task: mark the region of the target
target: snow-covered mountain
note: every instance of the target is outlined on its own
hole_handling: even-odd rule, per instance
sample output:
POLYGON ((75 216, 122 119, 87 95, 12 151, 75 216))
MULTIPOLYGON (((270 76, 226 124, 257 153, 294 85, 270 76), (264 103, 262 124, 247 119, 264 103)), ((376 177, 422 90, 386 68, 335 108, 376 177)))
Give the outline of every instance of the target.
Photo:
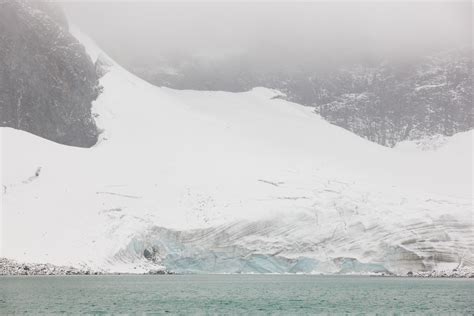
POLYGON ((211 272, 234 273, 269 272, 342 273, 387 272, 403 274, 409 271, 450 270, 460 267, 473 268, 472 191, 472 132, 456 134, 433 151, 393 149, 377 145, 325 121, 309 108, 283 100, 278 91, 261 88, 242 93, 182 91, 155 87, 127 72, 78 31, 74 34, 86 48, 93 61, 103 65, 104 75, 100 82, 104 89, 93 107, 98 127, 103 131, 97 144, 89 149, 64 146, 12 128, 1 128, 2 168, 2 226, 0 256, 24 262, 46 262, 59 265, 87 266, 108 271, 141 272, 163 266, 174 272, 211 272))
POLYGON ((156 85, 179 89, 218 90, 237 92, 245 91, 257 85, 284 91, 286 100, 312 107, 326 120, 369 140, 392 148, 400 141, 421 139, 439 134, 450 136, 456 133, 473 129, 472 110, 473 65, 472 60, 473 51, 470 47, 465 49, 453 49, 415 58, 378 60, 355 62, 324 68, 308 65, 300 66, 281 64, 272 68, 264 67, 244 54, 211 62, 197 56, 174 59, 137 59, 127 65, 135 74, 156 85))

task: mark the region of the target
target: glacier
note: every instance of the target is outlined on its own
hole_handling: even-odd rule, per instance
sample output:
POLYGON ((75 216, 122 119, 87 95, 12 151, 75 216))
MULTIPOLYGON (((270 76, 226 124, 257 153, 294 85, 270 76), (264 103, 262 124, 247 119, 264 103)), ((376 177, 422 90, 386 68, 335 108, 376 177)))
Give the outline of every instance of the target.
POLYGON ((75 35, 85 47, 94 62, 98 60, 105 68, 101 83, 103 91, 93 108, 97 124, 102 131, 99 142, 90 149, 70 147, 54 143, 28 133, 8 128, 1 128, 2 195, 0 256, 19 261, 90 267, 100 271, 140 273, 159 268, 180 273, 367 273, 403 274, 420 271, 440 271, 474 267, 474 243, 472 217, 472 131, 456 134, 430 150, 417 150, 410 144, 389 148, 372 143, 325 121, 309 108, 283 100, 279 91, 259 87, 244 93, 180 91, 151 85, 126 71, 77 29, 75 35))

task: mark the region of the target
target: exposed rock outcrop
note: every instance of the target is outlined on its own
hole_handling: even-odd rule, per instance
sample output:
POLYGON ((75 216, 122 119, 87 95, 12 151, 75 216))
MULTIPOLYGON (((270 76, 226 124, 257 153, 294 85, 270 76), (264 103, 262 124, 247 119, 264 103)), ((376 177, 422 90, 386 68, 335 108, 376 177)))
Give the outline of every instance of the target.
POLYGON ((82 268, 63 266, 58 266, 49 264, 29 263, 20 263, 16 261, 4 258, 0 258, 0 276, 5 275, 15 276, 18 275, 94 275, 101 274, 101 272, 91 270, 86 267, 82 268))
POLYGON ((52 3, 17 0, 0 1, 0 126, 6 126, 26 131, 59 143, 82 147, 92 147, 97 141, 99 133, 91 112, 92 102, 99 96, 100 88, 95 66, 83 47, 68 31, 66 18, 59 7, 52 3))

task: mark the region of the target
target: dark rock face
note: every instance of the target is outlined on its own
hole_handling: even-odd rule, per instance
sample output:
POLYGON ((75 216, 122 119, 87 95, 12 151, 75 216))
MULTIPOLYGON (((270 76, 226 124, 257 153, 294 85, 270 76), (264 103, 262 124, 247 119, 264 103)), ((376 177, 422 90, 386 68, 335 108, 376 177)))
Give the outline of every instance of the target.
POLYGON ((165 61, 160 64, 129 66, 133 72, 154 84, 180 89, 217 90, 237 92, 249 90, 256 86, 260 86, 277 89, 286 94, 288 100, 304 105, 314 107, 316 112, 331 123, 349 130, 365 138, 386 146, 392 146, 403 140, 418 139, 438 134, 449 136, 455 133, 469 130, 474 127, 472 120, 472 92, 473 78, 472 49, 449 51, 403 61, 382 61, 353 64, 334 69, 303 69, 278 65, 279 71, 262 69, 243 58, 227 60, 221 63, 208 63, 196 61, 181 62, 165 61), (174 71, 167 72, 168 67, 174 71))
POLYGON ((28 2, 20 0, 0 0, 0 126, 11 127, 29 132, 56 142, 68 145, 83 147, 91 147, 96 143, 99 134, 91 113, 92 102, 98 97, 100 90, 97 74, 93 63, 82 45, 68 32, 66 19, 59 7, 54 4, 34 1, 28 2))
POLYGON ((399 141, 417 139, 438 134, 447 136, 451 136, 456 133, 473 129, 472 112, 473 66, 471 56, 472 50, 448 52, 425 58, 414 63, 401 64, 391 63, 385 63, 376 67, 366 68, 361 67, 345 70, 341 76, 347 80, 345 91, 341 94, 332 96, 331 101, 317 106, 317 110, 325 119, 334 124, 345 128, 372 141, 388 146, 395 146, 399 141))
POLYGON ((158 248, 152 247, 144 250, 143 255, 146 259, 155 263, 161 262, 160 261, 159 252, 158 248))

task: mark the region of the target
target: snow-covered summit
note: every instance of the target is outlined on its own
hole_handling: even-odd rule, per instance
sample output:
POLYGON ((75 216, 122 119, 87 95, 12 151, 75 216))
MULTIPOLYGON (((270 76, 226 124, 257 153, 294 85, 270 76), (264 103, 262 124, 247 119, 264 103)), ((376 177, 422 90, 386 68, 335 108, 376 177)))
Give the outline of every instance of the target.
POLYGON ((326 122, 307 108, 278 98, 279 92, 262 88, 243 93, 182 91, 155 87, 134 76, 118 65, 88 39, 75 30, 76 36, 85 46, 94 61, 101 58, 108 68, 101 80, 103 92, 94 105, 97 124, 103 131, 100 142, 90 150, 63 146, 17 130, 2 128, 3 203, 2 214, 2 256, 20 261, 81 265, 113 271, 141 271, 162 265, 176 272, 388 272, 398 273, 473 266, 472 205, 471 187, 472 132, 456 143, 456 151, 440 150, 429 155, 409 153, 380 146, 326 122))

